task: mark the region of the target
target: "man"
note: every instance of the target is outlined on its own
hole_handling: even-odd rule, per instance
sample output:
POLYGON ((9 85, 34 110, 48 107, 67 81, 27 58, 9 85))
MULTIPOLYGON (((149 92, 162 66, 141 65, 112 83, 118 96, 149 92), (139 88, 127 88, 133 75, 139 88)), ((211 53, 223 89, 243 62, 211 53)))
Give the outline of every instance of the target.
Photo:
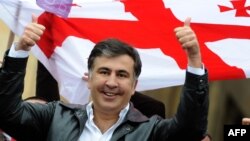
POLYGON ((45 29, 42 25, 36 23, 36 19, 33 17, 33 23, 27 26, 19 42, 8 51, 6 53, 0 73, 0 128, 1 128, 19 141, 28 141, 32 140, 41 141, 104 141, 155 141, 178 140, 183 137, 187 140, 194 141, 202 139, 206 133, 208 106, 208 91, 207 74, 204 70, 202 63, 198 42, 194 33, 190 26, 190 17, 186 20, 184 26, 175 29, 175 33, 178 40, 187 53, 188 61, 188 68, 179 107, 176 116, 171 119, 163 119, 158 116, 154 116, 149 118, 143 115, 129 103, 131 96, 134 94, 138 78, 141 71, 141 61, 138 52, 129 45, 116 39, 107 39, 96 44, 91 53, 88 59, 88 68, 89 78, 87 83, 91 93, 92 101, 88 104, 83 106, 77 105, 68 105, 58 102, 51 102, 45 105, 28 103, 21 100, 21 96, 23 89, 25 70, 28 55, 27 52, 39 39, 45 29))

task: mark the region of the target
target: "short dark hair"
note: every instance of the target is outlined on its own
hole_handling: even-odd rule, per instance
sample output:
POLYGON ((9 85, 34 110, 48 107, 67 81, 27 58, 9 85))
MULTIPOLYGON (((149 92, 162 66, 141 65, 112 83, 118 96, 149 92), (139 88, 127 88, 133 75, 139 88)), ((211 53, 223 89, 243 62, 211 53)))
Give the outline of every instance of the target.
POLYGON ((116 57, 122 55, 127 55, 131 57, 133 59, 134 63, 134 74, 136 78, 138 78, 141 72, 141 69, 142 65, 140 57, 138 51, 134 48, 128 44, 121 41, 117 39, 111 38, 110 38, 103 41, 97 43, 94 47, 89 56, 88 61, 88 69, 90 72, 93 68, 93 64, 96 57, 104 56, 107 57, 116 57))

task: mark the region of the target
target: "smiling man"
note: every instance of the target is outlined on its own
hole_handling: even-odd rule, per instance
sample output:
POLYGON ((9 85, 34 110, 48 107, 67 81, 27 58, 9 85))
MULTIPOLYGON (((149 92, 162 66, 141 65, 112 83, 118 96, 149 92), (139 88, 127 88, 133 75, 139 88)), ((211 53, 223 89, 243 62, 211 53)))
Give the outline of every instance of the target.
POLYGON ((185 84, 184 84, 179 106, 176 115, 170 119, 164 119, 158 116, 147 117, 137 110, 130 101, 131 96, 134 94, 142 66, 140 57, 136 49, 128 44, 116 39, 108 39, 98 42, 90 53, 88 60, 88 68, 89 78, 87 83, 91 93, 92 101, 86 105, 81 105, 65 104, 57 101, 46 104, 35 104, 24 102, 21 98, 23 88, 26 65, 30 48, 39 40, 45 29, 43 25, 37 23, 34 17, 33 22, 26 27, 24 32, 18 43, 13 46, 6 53, 0 72, 0 127, 9 134, 14 137, 19 141, 45 141, 43 140, 52 141, 155 141, 178 140, 184 136, 186 140, 199 141, 206 135, 208 107, 208 82, 207 73, 203 66, 198 41, 194 32, 189 25, 190 23, 190 18, 186 19, 184 26, 178 27, 174 30, 176 36, 182 47, 186 52, 188 59, 185 84))

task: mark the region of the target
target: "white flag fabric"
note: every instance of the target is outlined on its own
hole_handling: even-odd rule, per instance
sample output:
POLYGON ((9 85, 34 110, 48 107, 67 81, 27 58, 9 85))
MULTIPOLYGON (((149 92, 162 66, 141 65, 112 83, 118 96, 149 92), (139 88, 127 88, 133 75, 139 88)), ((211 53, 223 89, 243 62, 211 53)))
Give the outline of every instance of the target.
POLYGON ((110 37, 118 38, 130 44, 138 50, 142 59, 143 66, 142 71, 137 88, 138 91, 143 90, 149 90, 166 87, 181 85, 184 83, 185 73, 187 62, 185 54, 174 35, 173 28, 183 25, 183 21, 188 17, 192 17, 191 26, 197 34, 200 45, 202 54, 203 62, 209 73, 209 81, 250 78, 250 33, 250 8, 249 10, 250 1, 240 0, 236 1, 220 0, 211 0, 207 1, 201 0, 146 0, 95 0, 88 1, 80 0, 73 0, 72 6, 67 19, 45 11, 36 5, 36 1, 26 0, 0 0, 0 17, 17 35, 21 35, 26 24, 31 22, 31 13, 39 15, 38 22, 46 26, 46 30, 36 47, 32 49, 32 53, 44 64, 58 82, 60 89, 60 94, 71 103, 86 103, 89 99, 89 91, 86 86, 86 84, 82 79, 84 72, 87 72, 87 59, 90 52, 93 47, 97 42, 110 37))

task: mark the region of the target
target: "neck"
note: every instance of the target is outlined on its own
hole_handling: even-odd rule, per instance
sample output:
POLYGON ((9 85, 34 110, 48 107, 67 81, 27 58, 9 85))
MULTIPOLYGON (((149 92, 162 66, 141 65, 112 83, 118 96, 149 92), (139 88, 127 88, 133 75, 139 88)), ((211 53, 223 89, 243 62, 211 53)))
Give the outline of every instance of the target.
POLYGON ((96 125, 101 131, 103 133, 104 133, 118 121, 119 117, 119 113, 114 114, 99 112, 101 111, 94 110, 94 121, 96 125))

